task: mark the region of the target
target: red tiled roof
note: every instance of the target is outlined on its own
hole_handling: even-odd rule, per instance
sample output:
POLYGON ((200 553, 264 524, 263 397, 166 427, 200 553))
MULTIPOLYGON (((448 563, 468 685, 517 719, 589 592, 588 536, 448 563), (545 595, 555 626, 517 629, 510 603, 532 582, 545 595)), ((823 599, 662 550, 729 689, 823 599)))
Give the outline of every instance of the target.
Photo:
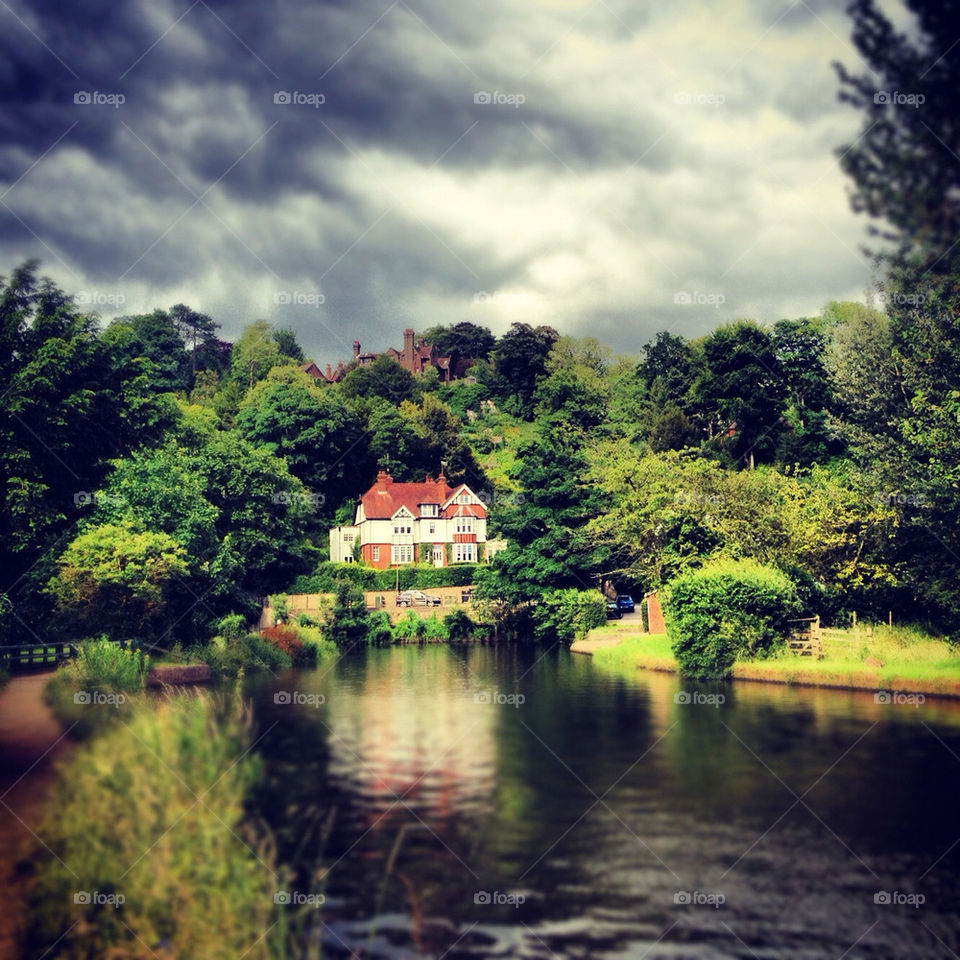
POLYGON ((368 519, 391 518, 401 506, 405 506, 415 517, 419 514, 418 506, 422 503, 433 503, 440 504, 453 492, 445 480, 417 483, 394 483, 388 474, 381 472, 376 483, 361 497, 364 515, 368 519))
MULTIPOLYGON (((381 471, 376 482, 361 498, 364 517, 368 519, 386 519, 392 517, 401 507, 405 507, 415 516, 419 516, 419 504, 436 504, 440 506, 455 492, 442 476, 434 480, 429 476, 425 482, 413 483, 393 482, 389 475, 381 471)), ((477 517, 486 517, 486 512, 482 504, 467 505, 451 503, 441 514, 444 518, 467 514, 477 517)))

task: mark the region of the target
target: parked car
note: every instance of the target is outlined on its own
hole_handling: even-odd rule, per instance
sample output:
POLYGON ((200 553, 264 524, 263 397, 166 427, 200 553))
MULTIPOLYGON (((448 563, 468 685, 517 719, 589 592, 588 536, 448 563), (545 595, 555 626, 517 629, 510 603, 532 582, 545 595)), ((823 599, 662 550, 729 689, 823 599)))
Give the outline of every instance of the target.
POLYGON ((606 604, 606 615, 607 619, 622 619, 623 613, 617 601, 608 601, 606 604))
POLYGON ((635 612, 635 605, 632 596, 628 595, 618 595, 617 600, 617 605, 622 612, 632 613, 635 612))
POLYGON ((396 604, 399 606, 404 606, 408 607, 416 605, 429 606, 440 606, 442 602, 440 597, 430 595, 418 590, 408 590, 398 594, 396 598, 396 604))

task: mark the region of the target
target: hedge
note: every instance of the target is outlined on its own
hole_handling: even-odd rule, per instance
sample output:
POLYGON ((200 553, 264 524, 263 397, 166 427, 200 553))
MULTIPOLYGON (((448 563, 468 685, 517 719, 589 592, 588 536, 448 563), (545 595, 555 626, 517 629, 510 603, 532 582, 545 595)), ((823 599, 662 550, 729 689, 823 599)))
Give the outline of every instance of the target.
MULTIPOLYGON (((298 577, 286 593, 295 594, 332 593, 336 591, 338 581, 347 580, 360 586, 362 590, 390 592, 397 588, 397 568, 380 570, 354 563, 325 562, 318 565, 314 573, 298 577)), ((399 567, 399 590, 434 588, 452 586, 464 586, 473 584, 478 564, 461 564, 439 568, 429 564, 415 564, 399 567)))
POLYGON ((720 678, 728 675, 738 657, 766 657, 782 649, 788 629, 787 619, 798 614, 797 590, 793 582, 779 570, 748 560, 718 560, 683 575, 670 583, 666 592, 667 630, 682 674, 699 678, 720 678))

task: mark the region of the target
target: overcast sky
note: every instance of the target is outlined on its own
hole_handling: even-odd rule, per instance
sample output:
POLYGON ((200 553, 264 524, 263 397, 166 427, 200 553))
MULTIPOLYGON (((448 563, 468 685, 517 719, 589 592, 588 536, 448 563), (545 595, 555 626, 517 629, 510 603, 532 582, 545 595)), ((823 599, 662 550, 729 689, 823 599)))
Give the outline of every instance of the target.
POLYGON ((106 317, 185 302, 214 316, 228 339, 255 318, 295 327, 308 353, 321 362, 348 356, 354 336, 372 350, 401 342, 401 328, 471 320, 503 333, 513 320, 552 324, 562 333, 594 336, 632 354, 661 327, 692 335, 743 315, 767 322, 815 313, 830 299, 863 299, 872 271, 860 251, 867 223, 852 214, 834 150, 857 137, 862 117, 837 101, 832 59, 860 69, 842 4, 825 0, 514 0, 292 0, 278 5, 256 0, 83 0, 4 0, 0 5, 0 272, 36 255, 47 273, 106 317))

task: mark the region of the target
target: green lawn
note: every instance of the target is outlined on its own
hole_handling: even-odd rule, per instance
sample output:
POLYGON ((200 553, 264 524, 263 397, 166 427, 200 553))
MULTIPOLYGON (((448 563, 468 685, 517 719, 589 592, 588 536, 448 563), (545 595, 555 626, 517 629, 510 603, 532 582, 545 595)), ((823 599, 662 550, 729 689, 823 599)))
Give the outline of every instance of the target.
MULTIPOLYGON (((944 641, 914 628, 877 626, 869 636, 863 628, 857 636, 850 630, 824 630, 824 660, 797 656, 787 651, 769 660, 739 661, 734 668, 734 678, 884 689, 908 689, 920 692, 960 693, 960 654, 944 641), (879 661, 881 665, 865 663, 868 659, 879 661)), ((593 630, 588 639, 623 638, 617 646, 596 649, 593 654, 598 663, 615 668, 676 669, 668 636, 637 634, 634 629, 615 624, 593 630)))

